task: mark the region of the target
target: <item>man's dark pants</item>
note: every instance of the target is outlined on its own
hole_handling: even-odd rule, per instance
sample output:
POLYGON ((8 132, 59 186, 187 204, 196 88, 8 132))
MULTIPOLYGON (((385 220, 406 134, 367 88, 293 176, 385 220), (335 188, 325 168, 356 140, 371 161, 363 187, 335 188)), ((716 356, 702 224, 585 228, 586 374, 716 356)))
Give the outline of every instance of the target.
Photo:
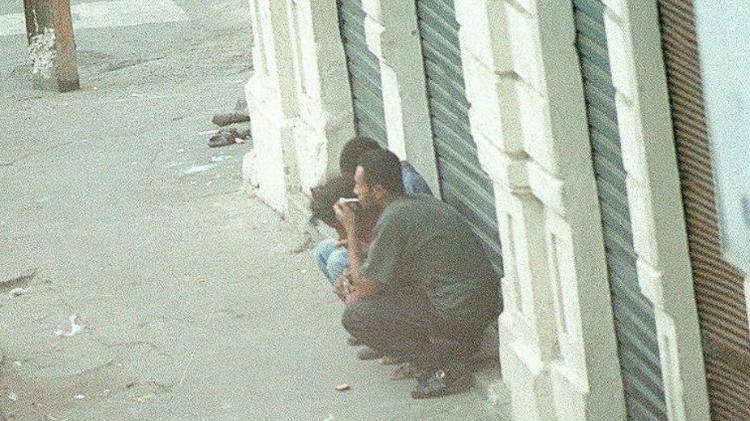
POLYGON ((422 370, 429 370, 467 362, 468 358, 478 349, 484 327, 488 325, 490 320, 473 321, 469 323, 457 323, 444 320, 432 305, 426 296, 415 293, 397 293, 399 294, 377 295, 347 306, 342 318, 342 323, 348 332, 371 348, 387 355, 403 357, 416 368, 422 370))

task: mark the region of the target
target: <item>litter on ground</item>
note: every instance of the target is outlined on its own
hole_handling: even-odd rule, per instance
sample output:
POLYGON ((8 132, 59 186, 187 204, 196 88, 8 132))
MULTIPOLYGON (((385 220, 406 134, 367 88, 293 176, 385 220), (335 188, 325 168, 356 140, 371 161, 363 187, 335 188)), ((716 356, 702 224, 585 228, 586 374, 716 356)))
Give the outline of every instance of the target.
POLYGON ((22 288, 18 287, 13 289, 9 292, 9 298, 17 297, 26 294, 31 290, 27 288, 22 288))
POLYGON ((83 330, 84 326, 76 324, 77 314, 74 314, 69 317, 69 319, 71 326, 70 331, 66 332, 62 329, 58 329, 55 333, 56 336, 71 337, 79 333, 83 330))
POLYGON ((222 155, 220 156, 214 156, 209 158, 209 162, 214 163, 221 162, 231 158, 232 157, 222 155))

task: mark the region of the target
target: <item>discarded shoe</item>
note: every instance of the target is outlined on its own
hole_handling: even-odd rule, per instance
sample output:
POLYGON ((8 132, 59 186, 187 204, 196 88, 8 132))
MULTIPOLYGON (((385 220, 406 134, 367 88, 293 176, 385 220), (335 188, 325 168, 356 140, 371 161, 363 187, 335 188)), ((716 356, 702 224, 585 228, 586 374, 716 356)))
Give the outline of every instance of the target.
POLYGON ((235 140, 239 135, 236 129, 221 129, 209 139, 208 144, 209 147, 218 147, 230 145, 236 143, 235 140))
POLYGON ((218 147, 225 146, 237 143, 242 143, 242 140, 251 138, 251 131, 247 129, 240 132, 234 128, 225 128, 219 130, 209 139, 208 144, 209 147, 218 147))
POLYGON ((246 140, 251 138, 252 133, 251 130, 252 129, 246 129, 244 130, 239 132, 239 137, 246 140))
POLYGON ((408 363, 404 363, 397 367, 390 375, 390 380, 401 380, 405 379, 414 378, 417 376, 417 370, 408 363))
POLYGON ((248 115, 246 111, 233 111, 235 112, 223 113, 217 114, 213 116, 211 121, 218 126, 222 127, 237 123, 246 122, 250 121, 250 117, 248 115))
POLYGON ((371 360, 380 358, 383 356, 379 352, 374 350, 370 348, 365 348, 360 350, 357 354, 357 358, 361 360, 371 360))
POLYGON ((422 374, 417 377, 417 386, 411 393, 412 398, 417 399, 424 399, 445 396, 465 391, 469 389, 471 385, 471 378, 469 370, 458 369, 446 371, 440 369, 429 371, 422 374))

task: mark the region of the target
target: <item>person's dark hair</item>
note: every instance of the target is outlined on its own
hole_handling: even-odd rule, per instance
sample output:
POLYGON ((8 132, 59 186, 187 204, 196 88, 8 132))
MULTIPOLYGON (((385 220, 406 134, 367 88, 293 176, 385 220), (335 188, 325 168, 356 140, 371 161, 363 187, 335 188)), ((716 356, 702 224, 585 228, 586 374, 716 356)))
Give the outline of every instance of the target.
POLYGON ((362 154, 368 151, 382 148, 375 140, 365 136, 356 136, 350 140, 344 145, 339 157, 339 162, 340 172, 343 174, 353 175, 356 169, 358 161, 362 154))
POLYGON ((401 167, 399 158, 391 151, 383 149, 378 149, 365 152, 358 161, 358 166, 362 167, 364 171, 364 179, 370 185, 381 185, 388 191, 396 195, 400 195, 404 193, 403 184, 401 174, 401 167))
POLYGON ((331 177, 325 182, 311 189, 311 194, 310 209, 311 213, 310 222, 314 224, 321 221, 327 225, 333 227, 337 221, 333 210, 333 206, 340 197, 350 198, 357 197, 353 192, 354 182, 352 176, 337 175, 331 177))

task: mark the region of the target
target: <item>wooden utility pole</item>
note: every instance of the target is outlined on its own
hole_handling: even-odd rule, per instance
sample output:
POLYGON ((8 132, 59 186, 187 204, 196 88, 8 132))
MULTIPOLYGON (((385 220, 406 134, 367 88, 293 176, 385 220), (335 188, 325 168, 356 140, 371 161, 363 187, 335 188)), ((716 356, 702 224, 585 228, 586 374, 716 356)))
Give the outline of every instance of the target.
POLYGON ((34 88, 39 89, 56 90, 62 92, 75 90, 80 88, 76 59, 70 4, 70 0, 24 0, 24 9, 32 68, 32 80, 34 88))

